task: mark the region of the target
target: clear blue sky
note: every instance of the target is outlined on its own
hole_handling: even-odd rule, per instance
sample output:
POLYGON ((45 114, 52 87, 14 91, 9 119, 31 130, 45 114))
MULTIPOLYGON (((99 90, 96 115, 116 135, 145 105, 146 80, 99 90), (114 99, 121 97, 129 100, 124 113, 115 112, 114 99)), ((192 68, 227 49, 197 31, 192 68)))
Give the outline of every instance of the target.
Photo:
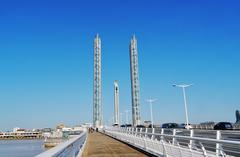
POLYGON ((138 40, 142 120, 149 120, 149 106, 144 100, 151 96, 158 99, 154 106, 154 119, 157 123, 170 122, 185 122, 182 90, 171 87, 171 83, 194 83, 194 86, 187 89, 187 96, 189 108, 189 118, 191 123, 197 123, 207 121, 235 121, 234 111, 240 108, 240 98, 239 94, 240 86, 240 1, 205 0, 185 1, 172 0, 168 1, 152 0, 133 1, 122 0, 111 2, 107 0, 95 1, 59 1, 42 0, 30 1, 1 1, 0 10, 0 130, 6 130, 16 126, 30 128, 52 127, 61 122, 71 125, 92 121, 93 59, 93 41, 95 34, 99 33, 102 40, 102 65, 103 107, 105 123, 113 114, 113 81, 118 79, 120 88, 120 112, 131 108, 129 56, 128 46, 131 37, 134 33, 138 40))

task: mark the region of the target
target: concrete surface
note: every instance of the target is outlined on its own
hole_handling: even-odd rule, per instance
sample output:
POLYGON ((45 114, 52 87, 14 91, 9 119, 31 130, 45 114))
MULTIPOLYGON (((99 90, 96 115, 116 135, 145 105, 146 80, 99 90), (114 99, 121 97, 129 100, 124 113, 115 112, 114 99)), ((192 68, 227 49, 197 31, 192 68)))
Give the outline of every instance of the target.
POLYGON ((82 157, 145 157, 148 156, 132 148, 127 145, 112 138, 107 136, 100 133, 94 132, 95 133, 90 133, 88 136, 88 138, 82 157))

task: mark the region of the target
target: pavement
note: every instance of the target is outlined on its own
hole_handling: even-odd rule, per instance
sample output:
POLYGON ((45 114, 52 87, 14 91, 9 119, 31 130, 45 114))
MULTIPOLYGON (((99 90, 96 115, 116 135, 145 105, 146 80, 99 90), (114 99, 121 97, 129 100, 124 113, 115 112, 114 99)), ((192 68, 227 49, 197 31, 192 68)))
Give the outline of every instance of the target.
POLYGON ((112 138, 97 132, 93 132, 88 134, 88 138, 87 141, 82 157, 146 157, 148 156, 144 154, 128 146, 128 145, 118 141, 112 138))

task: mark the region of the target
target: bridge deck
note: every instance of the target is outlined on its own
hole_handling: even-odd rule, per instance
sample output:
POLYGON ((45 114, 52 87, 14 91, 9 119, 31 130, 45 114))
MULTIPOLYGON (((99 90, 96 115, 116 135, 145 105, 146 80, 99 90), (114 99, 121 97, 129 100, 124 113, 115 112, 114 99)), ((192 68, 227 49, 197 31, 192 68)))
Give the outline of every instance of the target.
POLYGON ((88 138, 82 157, 146 157, 146 155, 132 148, 125 144, 103 134, 94 132, 88 135, 88 138))

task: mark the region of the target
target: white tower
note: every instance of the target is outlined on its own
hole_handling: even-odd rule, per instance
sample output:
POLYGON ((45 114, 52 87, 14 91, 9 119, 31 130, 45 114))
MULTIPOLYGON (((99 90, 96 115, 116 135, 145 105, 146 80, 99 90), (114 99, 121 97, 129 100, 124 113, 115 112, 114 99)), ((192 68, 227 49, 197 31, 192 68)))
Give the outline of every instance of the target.
POLYGON ((139 87, 139 82, 138 65, 138 58, 137 45, 137 41, 135 37, 136 36, 133 36, 130 42, 130 61, 131 79, 131 84, 132 102, 132 116, 133 126, 135 126, 140 125, 141 121, 140 116, 140 105, 139 96, 140 92, 139 87))
POLYGON ((114 81, 114 124, 120 124, 119 121, 119 89, 118 82, 116 81, 114 81))
POLYGON ((94 79, 93 96, 93 126, 97 128, 101 127, 102 125, 102 119, 103 119, 102 115, 101 92, 101 40, 98 34, 97 34, 94 40, 94 79))

